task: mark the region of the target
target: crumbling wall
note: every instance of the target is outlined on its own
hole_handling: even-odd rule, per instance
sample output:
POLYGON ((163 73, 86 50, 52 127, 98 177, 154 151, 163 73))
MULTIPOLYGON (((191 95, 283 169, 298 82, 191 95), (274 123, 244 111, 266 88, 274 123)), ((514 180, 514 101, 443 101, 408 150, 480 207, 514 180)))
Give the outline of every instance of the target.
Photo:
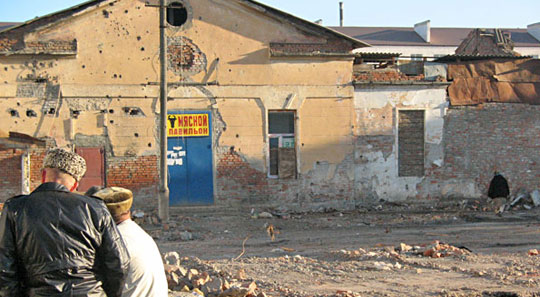
MULTIPOLYGON (((340 192, 339 200, 353 192, 344 184, 352 179, 352 171, 349 166, 352 153, 350 101, 352 97, 352 58, 290 57, 271 58, 269 54, 270 43, 280 43, 286 55, 308 43, 308 50, 316 50, 318 44, 327 52, 347 52, 348 41, 331 40, 327 37, 268 15, 238 2, 201 0, 189 2, 188 20, 185 26, 167 29, 169 66, 168 79, 170 85, 168 107, 170 111, 187 110, 211 110, 213 115, 213 144, 215 185, 217 201, 236 200, 264 201, 276 194, 285 202, 297 198, 300 192, 309 189, 320 199, 330 199, 333 191, 340 192), (302 114, 303 101, 326 97, 328 118, 308 102, 304 114, 307 122, 327 121, 329 125, 318 129, 327 135, 326 141, 308 129, 302 134, 302 119, 297 119, 300 129, 297 135, 298 179, 270 181, 267 177, 267 110, 295 110, 302 114), (299 144, 303 141, 310 148, 303 151, 299 144)), ((0 117, 0 126, 39 138, 48 137, 60 146, 101 147, 105 148, 106 184, 129 187, 136 192, 135 204, 156 204, 152 199, 158 183, 159 125, 159 41, 158 10, 145 5, 144 1, 122 0, 85 8, 64 21, 22 32, 16 45, 30 45, 42 54, 19 55, 10 49, 16 41, 0 39, 9 56, 0 56, 0 97, 5 117, 0 117)))
POLYGON ((540 148, 540 107, 523 104, 513 104, 493 103, 478 106, 450 108, 445 119, 444 134, 444 149, 445 153, 444 166, 434 171, 427 184, 437 184, 439 191, 443 197, 474 198, 487 194, 487 189, 495 171, 500 172, 508 180, 511 194, 516 193, 520 189, 531 191, 540 188, 540 158, 538 152, 540 148))
POLYGON ((13 196, 21 194, 22 185, 21 184, 22 180, 21 178, 22 174, 21 170, 22 156, 24 154, 23 150, 7 148, 0 147, 0 168, 3 168, 0 172, 0 184, 2 188, 2 193, 0 199, 3 203, 7 199, 13 196))
POLYGON ((0 169, 0 177, 2 189, 2 193, 0 197, 0 203, 11 197, 22 193, 23 183, 23 158, 27 153, 30 160, 29 185, 31 191, 41 184, 41 173, 46 147, 41 148, 39 147, 23 149, 10 148, 0 145, 0 169))
POLYGON ((408 85, 357 85, 355 92, 354 107, 356 114, 356 121, 354 127, 354 132, 356 137, 354 150, 355 154, 354 162, 355 166, 355 191, 357 199, 368 203, 381 199, 393 201, 419 197, 421 193, 417 188, 423 181, 424 176, 401 177, 398 174, 397 118, 399 110, 424 110, 425 114, 425 168, 442 166, 443 154, 442 143, 444 116, 446 108, 446 94, 444 85, 408 85))

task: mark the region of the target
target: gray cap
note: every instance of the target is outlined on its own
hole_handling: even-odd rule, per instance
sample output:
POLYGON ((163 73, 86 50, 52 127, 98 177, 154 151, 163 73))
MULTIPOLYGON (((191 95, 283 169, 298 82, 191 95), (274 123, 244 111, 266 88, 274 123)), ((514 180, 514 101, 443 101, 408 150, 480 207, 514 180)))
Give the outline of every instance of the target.
POLYGON ((44 159, 43 168, 52 168, 57 169, 66 173, 74 177, 76 181, 80 181, 84 175, 86 171, 86 163, 84 159, 79 155, 73 152, 60 148, 56 148, 48 151, 44 159))

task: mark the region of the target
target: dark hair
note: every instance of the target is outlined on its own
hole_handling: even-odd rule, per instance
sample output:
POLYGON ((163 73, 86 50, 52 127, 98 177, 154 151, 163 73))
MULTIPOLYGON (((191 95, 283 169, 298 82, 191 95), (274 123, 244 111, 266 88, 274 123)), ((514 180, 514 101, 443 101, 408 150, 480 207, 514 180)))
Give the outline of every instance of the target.
POLYGON ((91 187, 86 191, 84 195, 88 196, 92 196, 99 191, 103 189, 103 187, 101 186, 93 186, 91 187))

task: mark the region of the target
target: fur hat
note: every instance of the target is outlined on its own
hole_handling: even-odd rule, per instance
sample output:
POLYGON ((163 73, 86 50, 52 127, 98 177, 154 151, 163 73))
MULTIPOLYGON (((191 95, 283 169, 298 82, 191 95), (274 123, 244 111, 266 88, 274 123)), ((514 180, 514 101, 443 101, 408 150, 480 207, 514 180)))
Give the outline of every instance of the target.
POLYGON ((117 216, 122 214, 130 210, 133 200, 133 195, 131 191, 127 189, 119 187, 111 187, 100 190, 92 195, 93 196, 103 199, 110 212, 113 216, 117 216))
POLYGON ((76 181, 80 181, 86 171, 86 163, 83 157, 73 152, 60 148, 56 148, 48 151, 44 159, 43 168, 52 168, 60 170, 74 177, 76 181))

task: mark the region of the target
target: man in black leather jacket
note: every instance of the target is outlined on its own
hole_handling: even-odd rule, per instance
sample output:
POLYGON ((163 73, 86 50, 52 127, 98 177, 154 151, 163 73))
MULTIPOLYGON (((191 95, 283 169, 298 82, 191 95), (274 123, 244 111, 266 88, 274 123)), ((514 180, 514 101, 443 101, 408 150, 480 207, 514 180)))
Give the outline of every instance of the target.
POLYGON ((61 149, 55 149, 48 152, 44 160, 43 183, 30 194, 11 198, 5 204, 0 219, 0 297, 37 296, 67 296, 74 297, 83 296, 102 297, 121 296, 128 265, 129 256, 113 220, 104 203, 98 199, 71 193, 86 170, 85 159, 74 153, 61 149))

